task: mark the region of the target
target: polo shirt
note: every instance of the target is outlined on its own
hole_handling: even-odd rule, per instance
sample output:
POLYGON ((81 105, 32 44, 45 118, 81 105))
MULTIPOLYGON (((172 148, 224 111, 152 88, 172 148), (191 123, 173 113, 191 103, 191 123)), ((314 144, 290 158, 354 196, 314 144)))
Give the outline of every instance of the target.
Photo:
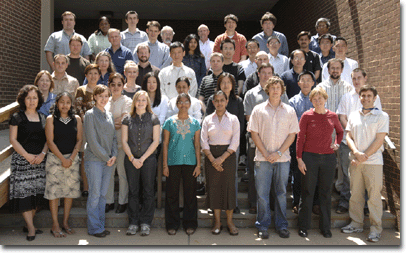
POLYGON ((217 76, 213 73, 206 76, 202 79, 198 92, 198 96, 200 96, 204 97, 204 104, 207 104, 208 98, 215 93, 215 91, 217 87, 217 81, 219 77, 223 72, 222 72, 217 76))
POLYGON ((288 56, 289 54, 289 50, 286 36, 282 33, 275 31, 273 31, 272 35, 268 36, 267 37, 263 31, 252 37, 252 38, 257 40, 259 42, 259 46, 261 51, 266 51, 264 52, 269 53, 269 50, 267 46, 267 41, 270 36, 277 36, 280 40, 281 45, 278 51, 281 54, 285 56, 288 56))
POLYGON ((112 46, 110 47, 105 50, 107 52, 111 55, 113 64, 114 64, 117 72, 122 74, 123 76, 124 74, 124 68, 125 62, 128 60, 132 60, 133 62, 132 52, 127 48, 121 45, 120 46, 116 51, 114 54, 112 46))
MULTIPOLYGON (((235 31, 233 36, 232 38, 235 42, 235 52, 232 58, 233 61, 237 63, 240 61, 242 55, 248 56, 247 51, 245 46, 247 41, 244 35, 240 34, 235 31)), ((214 47, 213 52, 222 52, 220 48, 221 42, 223 40, 227 38, 230 38, 227 34, 226 32, 216 37, 214 44, 214 47)))
POLYGON ((62 31, 55 32, 50 35, 48 39, 44 48, 44 51, 49 51, 53 53, 53 56, 60 54, 68 55, 70 53, 69 42, 70 38, 74 35, 76 35, 80 37, 83 43, 81 50, 80 55, 86 57, 92 54, 87 41, 85 37, 82 35, 74 32, 70 35, 68 35, 64 30, 60 30, 62 31))
POLYGON ((133 35, 129 30, 129 28, 121 32, 121 44, 126 47, 132 52, 133 52, 138 44, 143 42, 148 41, 148 37, 147 33, 136 28, 136 31, 133 35))

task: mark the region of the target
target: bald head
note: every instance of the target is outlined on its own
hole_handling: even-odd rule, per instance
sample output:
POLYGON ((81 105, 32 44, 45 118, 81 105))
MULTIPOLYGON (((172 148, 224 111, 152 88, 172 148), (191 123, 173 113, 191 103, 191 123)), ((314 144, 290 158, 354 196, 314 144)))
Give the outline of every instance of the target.
POLYGON ((258 69, 262 64, 263 63, 269 63, 269 58, 268 54, 264 51, 260 51, 256 54, 255 59, 255 61, 257 65, 258 69))
POLYGON ((205 24, 201 24, 198 28, 198 35, 201 41, 204 42, 208 40, 209 33, 210 33, 209 29, 205 24))

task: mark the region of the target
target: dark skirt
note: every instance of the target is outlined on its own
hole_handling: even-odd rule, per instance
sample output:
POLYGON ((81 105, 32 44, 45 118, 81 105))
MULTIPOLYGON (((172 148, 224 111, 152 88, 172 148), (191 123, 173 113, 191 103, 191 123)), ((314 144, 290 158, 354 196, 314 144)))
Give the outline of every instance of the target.
POLYGON ((45 173, 46 156, 40 164, 32 165, 22 156, 16 152, 12 153, 11 166, 10 184, 9 197, 9 208, 11 213, 19 213, 32 210, 42 206, 45 204, 44 194, 46 181, 46 171, 45 173))
MULTIPOLYGON (((211 209, 231 210, 235 209, 236 205, 235 181, 236 165, 236 155, 234 151, 223 163, 223 167, 224 171, 220 172, 215 169, 212 164, 208 158, 205 159, 205 171, 207 175, 207 206, 211 209)), ((211 145, 210 148, 211 154, 216 158, 222 155, 228 149, 229 145, 211 145)))

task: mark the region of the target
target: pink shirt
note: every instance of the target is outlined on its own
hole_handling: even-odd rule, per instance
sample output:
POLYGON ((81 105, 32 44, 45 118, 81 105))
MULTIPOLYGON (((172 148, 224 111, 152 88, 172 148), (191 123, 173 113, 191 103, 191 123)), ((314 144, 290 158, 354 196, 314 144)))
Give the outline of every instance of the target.
POLYGON ((215 112, 210 115, 206 116, 204 120, 202 125, 201 136, 201 146, 204 151, 204 149, 208 150, 210 149, 209 145, 229 145, 228 149, 236 151, 239 145, 240 133, 240 125, 237 116, 233 115, 226 111, 222 117, 221 122, 219 121, 218 117, 215 112))
MULTIPOLYGON (((277 108, 274 108, 268 100, 256 106, 255 106, 250 117, 247 130, 250 132, 257 132, 265 148, 269 153, 273 153, 279 150, 289 134, 293 133, 295 134, 299 132, 298 119, 296 113, 292 107, 282 102, 280 104, 277 108)), ((285 162, 290 161, 291 157, 290 158, 289 148, 283 153, 281 158, 276 161, 278 162, 285 162)), ((266 161, 265 157, 261 153, 257 147, 254 161, 266 161)))

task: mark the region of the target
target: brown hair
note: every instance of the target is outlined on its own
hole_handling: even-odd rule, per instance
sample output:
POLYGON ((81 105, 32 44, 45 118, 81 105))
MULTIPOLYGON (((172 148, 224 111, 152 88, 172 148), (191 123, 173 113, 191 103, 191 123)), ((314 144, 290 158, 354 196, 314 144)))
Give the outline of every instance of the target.
POLYGON ((262 17, 260 21, 261 27, 265 21, 271 21, 273 24, 275 26, 277 22, 277 18, 271 13, 270 12, 266 12, 262 17))
POLYGON ((111 73, 108 80, 108 86, 112 83, 115 78, 117 78, 121 80, 123 85, 125 84, 125 82, 124 78, 120 73, 116 72, 115 73, 111 73))
POLYGON ((148 21, 147 23, 147 27, 149 30, 149 27, 153 26, 157 27, 159 31, 161 30, 161 26, 159 22, 157 21, 148 21))
POLYGON ((43 70, 41 71, 37 74, 35 79, 34 81, 34 85, 37 86, 38 86, 38 82, 40 79, 44 74, 48 76, 51 82, 50 89, 49 87, 49 92, 51 92, 54 88, 54 82, 52 77, 50 73, 46 70, 43 70))
POLYGON ((28 95, 29 92, 33 90, 37 93, 38 99, 38 104, 36 108, 36 110, 40 109, 44 101, 43 96, 43 95, 40 91, 37 86, 33 85, 26 85, 22 87, 19 92, 16 100, 19 104, 20 105, 20 109, 24 111, 26 110, 25 99, 28 95))
POLYGON ((281 87, 282 91, 281 95, 282 95, 286 92, 285 91, 284 81, 280 78, 276 76, 273 76, 267 80, 267 82, 264 87, 264 90, 268 96, 269 92, 269 87, 272 85, 279 84, 281 87))
POLYGON ((314 88, 311 92, 309 96, 310 101, 312 101, 313 97, 318 94, 322 96, 326 100, 328 99, 328 95, 324 88, 320 87, 322 86, 318 86, 314 88))
POLYGON ((99 85, 96 85, 93 91, 93 99, 96 101, 94 98, 95 96, 103 93, 107 90, 110 97, 111 95, 111 93, 109 89, 106 85, 101 84, 97 84, 99 85))
POLYGON ((89 71, 94 70, 92 69, 97 69, 100 75, 101 73, 101 72, 98 65, 96 64, 89 64, 85 69, 85 75, 87 75, 89 71))
POLYGON ((72 41, 76 41, 80 42, 83 47, 83 43, 81 37, 77 35, 73 35, 70 39, 69 42, 69 46, 72 41))

